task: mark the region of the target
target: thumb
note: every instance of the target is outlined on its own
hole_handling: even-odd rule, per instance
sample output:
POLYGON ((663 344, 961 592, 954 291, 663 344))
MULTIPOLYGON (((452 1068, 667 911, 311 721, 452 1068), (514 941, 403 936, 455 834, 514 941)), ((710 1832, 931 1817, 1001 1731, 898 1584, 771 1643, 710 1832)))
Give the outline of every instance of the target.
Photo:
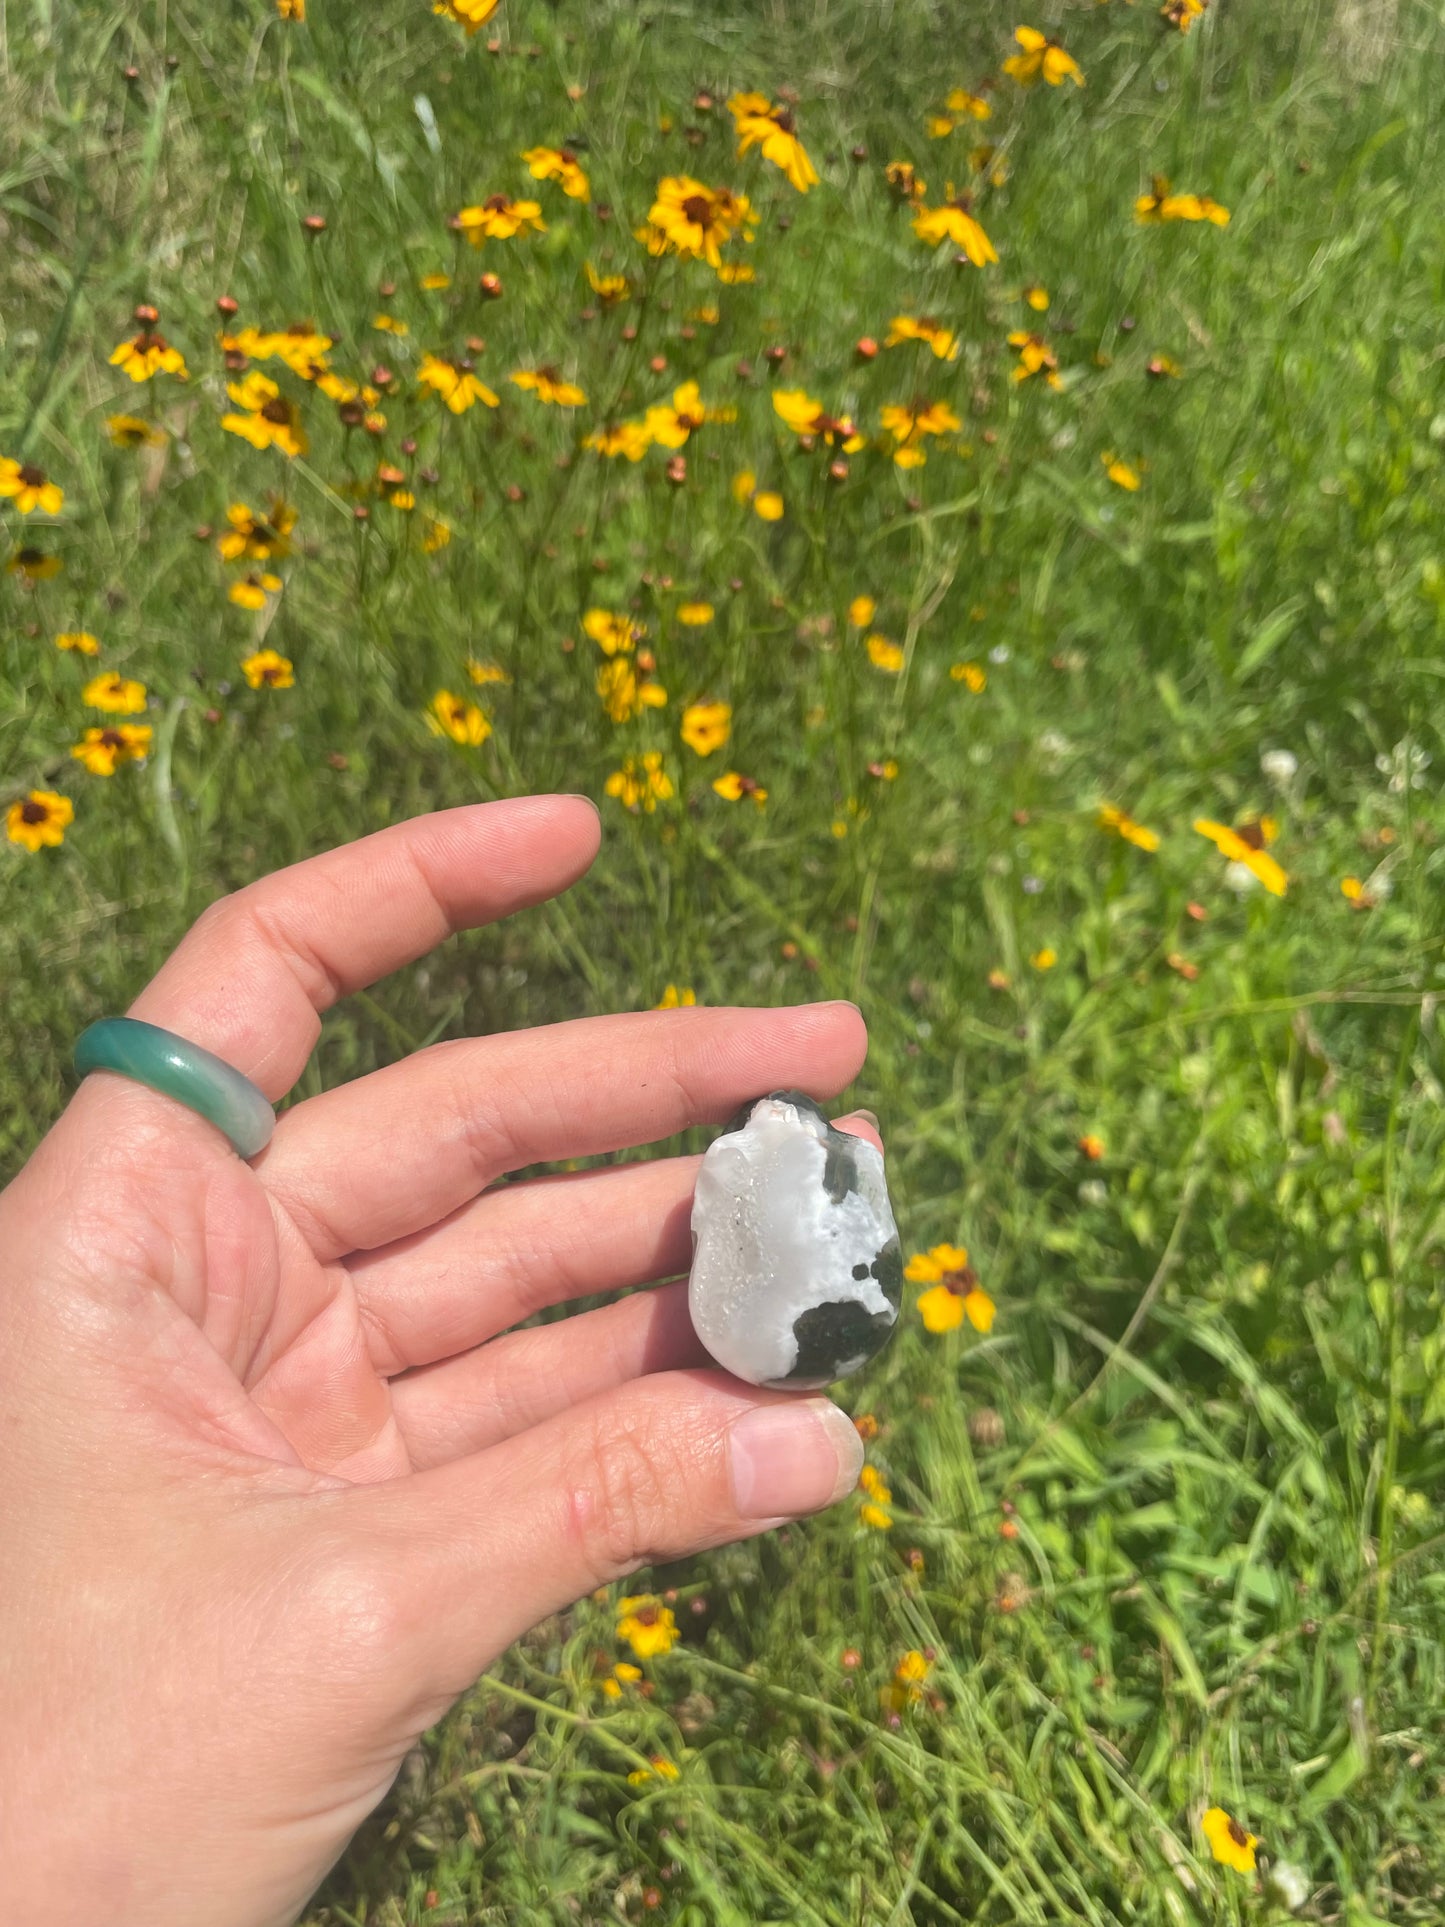
POLYGON ((426 1611, 401 1619, 415 1627, 414 1685, 450 1696, 465 1690, 496 1656, 540 1619, 634 1569, 747 1537, 833 1503, 854 1488, 863 1463, 863 1445, 849 1417, 824 1398, 758 1391, 718 1371, 675 1371, 639 1378, 476 1455, 356 1494, 362 1503, 379 1507, 398 1539, 397 1561, 426 1611))

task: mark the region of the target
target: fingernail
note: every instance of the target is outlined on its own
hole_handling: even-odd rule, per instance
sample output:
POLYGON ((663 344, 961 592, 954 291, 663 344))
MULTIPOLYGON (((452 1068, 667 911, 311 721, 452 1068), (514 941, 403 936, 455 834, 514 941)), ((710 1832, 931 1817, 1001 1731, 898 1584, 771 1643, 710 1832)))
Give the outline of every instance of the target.
POLYGON ((747 1519, 784 1518, 817 1511, 837 1501, 856 1485, 864 1455, 862 1440, 848 1416, 825 1399, 807 1399, 754 1408, 739 1418, 728 1431, 727 1442, 734 1501, 739 1516, 747 1519))
POLYGON ((880 1123, 877 1114, 865 1107, 855 1107, 851 1114, 868 1122, 876 1132, 880 1128, 880 1123))

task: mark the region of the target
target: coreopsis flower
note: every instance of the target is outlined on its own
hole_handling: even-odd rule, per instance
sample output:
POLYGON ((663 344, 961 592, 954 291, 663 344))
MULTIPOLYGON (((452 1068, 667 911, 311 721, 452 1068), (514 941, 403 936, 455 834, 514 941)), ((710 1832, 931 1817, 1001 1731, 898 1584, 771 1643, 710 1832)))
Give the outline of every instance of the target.
POLYGON ((1057 356, 1044 337, 1026 330, 1013 330, 1008 337, 1008 344, 1018 351, 1019 359, 1012 372, 1013 382, 1021 383, 1032 378, 1040 379, 1055 390, 1062 388, 1062 379, 1059 373, 1057 356))
POLYGON ((547 231, 539 203, 531 200, 515 200, 505 194, 495 194, 482 203, 464 207, 453 218, 453 224, 474 247, 481 247, 487 239, 510 239, 523 232, 543 233, 547 231))
POLYGON ((421 543, 423 553, 430 556, 438 553, 450 544, 452 537, 451 525, 441 516, 429 516, 425 519, 421 543))
POLYGON ((423 291, 438 292, 448 290, 452 283, 452 276, 445 271, 435 270, 423 274, 419 279, 418 285, 423 291))
POLYGON ((306 0, 275 0, 277 14, 281 19, 303 23, 306 19, 306 0))
POLYGON ((1275 859, 1269 855, 1266 846, 1275 840, 1278 828, 1273 819, 1266 817, 1233 828, 1208 819, 1196 819, 1192 826, 1195 831, 1210 840, 1229 861, 1254 877, 1270 894, 1281 897, 1286 893, 1287 875, 1275 859))
POLYGON ((500 665, 493 663, 485 663, 469 657, 465 666, 470 681, 476 686, 501 685, 509 685, 512 680, 511 675, 500 665))
POLYGON ((645 430, 650 440, 670 449, 680 449, 686 444, 691 434, 707 420, 717 418, 717 410, 711 416, 701 400, 699 386, 694 380, 680 385, 674 392, 672 404, 656 404, 646 409, 645 430))
POLYGON ((1152 177, 1150 190, 1136 199, 1135 206, 1136 219, 1147 225, 1178 220, 1195 222, 1204 221, 1221 226, 1227 225, 1230 219, 1230 211, 1206 195, 1172 192, 1167 177, 1157 174, 1152 177))
POLYGON ((682 740, 700 756, 707 756, 729 741, 732 712, 731 705, 722 701, 688 704, 683 713, 680 730, 682 740))
POLYGON ((1044 946, 1030 955, 1029 960, 1031 967, 1040 972, 1046 972, 1054 968, 1058 960, 1057 951, 1051 946, 1044 946))
POLYGON ((1141 850, 1151 853, 1157 851, 1160 846, 1160 839, 1157 833, 1136 822, 1127 812, 1111 805, 1101 805, 1097 814, 1097 823, 1100 828, 1115 834, 1141 850))
POLYGON ((435 693, 426 716, 427 725, 432 734, 444 736, 462 746, 479 747, 492 733, 491 724, 478 706, 444 688, 435 693))
POLYGON ((667 232, 650 220, 639 225, 633 229, 634 238, 642 244, 649 255, 654 258, 660 258, 668 252, 671 245, 667 232))
POLYGON ((62 651, 70 651, 89 656, 93 656, 99 653, 100 643, 95 635, 87 631, 71 631, 57 634, 54 639, 55 646, 62 651))
POLYGON ((893 1503, 893 1494, 887 1481, 874 1465, 865 1463, 859 1475, 858 1490, 867 1495, 859 1509, 860 1522, 875 1530, 884 1531, 891 1529, 894 1522, 889 1508, 893 1503))
POLYGON ((920 238, 934 247, 947 242, 958 248, 975 267, 981 267, 998 262, 998 255, 985 231, 972 212, 973 200, 969 193, 955 193, 953 182, 948 182, 945 202, 936 208, 920 206, 914 218, 913 229, 920 238))
POLYGON ((236 434, 260 451, 276 446, 289 458, 306 455, 309 445, 296 404, 282 395, 276 384, 266 376, 254 370, 245 375, 240 383, 227 383, 227 393, 239 412, 223 415, 221 425, 226 431, 236 434))
POLYGON ((952 680, 964 683, 973 694, 981 694, 987 685, 987 673, 981 664, 975 661, 965 661, 951 665, 949 673, 952 680))
POLYGON ((624 808, 635 814, 639 812, 654 813, 659 800, 666 800, 674 796, 674 785, 663 767, 662 753, 651 749, 640 756, 628 756, 620 769, 613 772, 606 780, 605 793, 621 802, 624 808))
POLYGON ((700 627, 705 626, 713 621, 715 614, 714 606, 707 601, 698 599, 681 603, 676 612, 677 620, 686 627, 700 627))
POLYGON ((653 1779, 674 1780, 679 1777, 679 1768, 672 1762, 660 1755, 652 1755, 648 1767, 635 1769, 626 1776, 629 1785, 642 1785, 653 1779))
MULTIPOLYGON (((317 328, 313 320, 303 319, 289 323, 284 329, 269 331, 253 346, 242 349, 256 359, 280 359, 301 379, 314 380, 326 369, 325 357, 334 345, 334 339, 317 328)), ((242 340, 248 331, 242 331, 242 340)))
POLYGON ((663 1010, 695 1006, 697 1001, 695 993, 690 987, 680 987, 670 981, 665 988, 662 996, 652 1009, 663 1010))
POLYGON ((1137 469, 1117 456, 1113 451, 1106 451, 1101 454, 1101 460, 1105 468, 1109 480, 1127 492, 1136 492, 1141 486, 1141 476, 1137 469))
POLYGON ((602 1690, 605 1696, 615 1699, 620 1699, 628 1686, 636 1684, 643 1676, 640 1668, 626 1661, 619 1661, 613 1667, 610 1675, 601 1682, 602 1690))
POLYGON ((263 688, 280 690, 293 687, 295 682, 294 667, 292 661, 271 648, 264 648, 243 658, 240 665, 249 687, 254 690, 263 688))
POLYGON ((729 771, 713 781, 711 787, 725 801, 736 802, 746 796, 751 798, 756 806, 763 807, 767 801, 768 791, 756 779, 735 771, 729 771))
POLYGON ((241 559, 263 561, 284 557, 291 552, 290 534, 297 520, 297 510, 279 497, 274 497, 265 515, 259 515, 244 504, 236 503, 227 508, 228 531, 219 538, 217 547, 223 559, 233 561, 241 559))
POLYGON ((862 593, 850 601, 847 612, 847 619, 850 626, 856 628, 865 628, 873 619, 877 607, 876 600, 871 596, 862 593))
POLYGON ((544 367, 539 369, 515 371, 509 378, 513 384, 526 391, 533 392, 541 402, 567 408, 585 405, 586 397, 582 389, 574 383, 566 381, 555 368, 544 367))
POLYGON ((664 235, 668 244, 682 254, 706 260, 714 269, 721 269, 721 247, 740 231, 747 238, 757 219, 747 198, 723 189, 714 189, 688 175, 660 179, 657 195, 648 217, 650 225, 664 235))
POLYGON ((58 847, 63 843, 65 828, 73 821, 74 809, 70 798, 52 791, 32 789, 27 796, 12 803, 6 812, 6 828, 8 839, 35 855, 43 847, 58 847))
POLYGON ((23 463, 11 458, 0 458, 0 498, 12 501, 19 513, 27 516, 38 509, 44 514, 55 515, 60 512, 64 498, 62 489, 47 477, 44 471, 34 464, 23 463))
POLYGON ((184 380, 188 372, 182 355, 162 335, 147 327, 135 336, 118 344, 109 357, 110 365, 119 367, 136 383, 147 381, 159 373, 173 374, 184 380))
POLYGON ((1050 297, 1047 289, 1039 283, 1026 285, 1021 291, 1021 297, 1035 312, 1046 312, 1050 304, 1050 297))
POLYGON ((501 0, 434 0, 433 13, 452 20, 464 28, 469 38, 477 33, 496 11, 501 0))
POLYGON ((895 1665, 890 1688, 884 1688, 885 1704, 893 1708, 903 1704, 917 1704, 922 1698, 922 1688, 931 1670, 931 1663, 919 1649, 909 1649, 895 1665))
POLYGON ((555 149, 544 146, 538 146, 522 152, 521 157, 528 165, 531 176, 538 180, 556 180, 568 197, 583 202, 590 201, 590 183, 574 152, 568 148, 555 149))
POLYGON ((82 701, 87 705, 107 713, 124 715, 137 714, 143 711, 146 705, 146 691, 143 683, 122 677, 117 671, 103 673, 88 683, 82 691, 82 701))
POLYGON ((661 708, 667 703, 667 691, 652 679, 650 672, 637 667, 628 657, 619 655, 600 666, 595 681, 597 692, 611 721, 619 724, 629 721, 644 708, 661 708))
POLYGON ((652 445, 652 433, 645 423, 626 421, 592 431, 583 439, 583 447, 592 449, 608 458, 623 457, 634 463, 640 460, 652 445))
POLYGON ((1022 52, 1003 61, 1003 70, 1022 85, 1031 87, 1041 78, 1050 86, 1057 87, 1068 77, 1081 87, 1085 80, 1077 64, 1061 45, 1033 27, 1021 26, 1015 30, 1014 37, 1022 52))
POLYGON ((72 747, 71 753, 93 776, 110 777, 121 764, 127 761, 141 761, 148 755, 153 732, 150 726, 121 724, 113 726, 87 728, 81 741, 72 747))
POLYGON ((588 284, 604 308, 610 308, 630 298, 631 284, 624 274, 599 274, 589 262, 584 262, 584 271, 588 284))
POLYGON ((950 361, 958 358, 959 346, 956 334, 931 317, 917 317, 899 315, 892 318, 883 346, 890 347, 911 341, 923 342, 929 347, 936 358, 950 361))
POLYGON ((813 398, 801 389, 792 390, 778 389, 773 392, 772 400, 775 412, 795 434, 818 441, 829 447, 840 444, 845 452, 854 452, 864 446, 864 439, 849 416, 832 416, 813 398))
POLYGON ((106 429, 111 442, 117 447, 127 449, 164 445, 167 439, 166 432, 155 424, 125 413, 119 413, 106 418, 106 429))
POLYGON ((464 413, 478 402, 493 408, 499 406, 499 397, 476 376, 469 364, 426 352, 422 357, 417 376, 418 384, 433 391, 454 415, 464 413))
POLYGON ((616 1604, 616 1636, 630 1645, 637 1659, 648 1660, 667 1653, 681 1637, 673 1613, 660 1599, 653 1595, 636 1595, 622 1598, 616 1604))
POLYGON ((960 119, 987 120, 991 115, 991 107, 987 100, 962 88, 951 90, 944 103, 948 113, 960 119))
POLYGON ((911 1257, 904 1273, 905 1279, 931 1287, 920 1295, 916 1305, 928 1332, 938 1335, 958 1328, 966 1318, 976 1331, 986 1334, 992 1329, 996 1307, 981 1285, 970 1263, 967 1249, 944 1243, 911 1257))
POLYGON ((905 650, 881 634, 873 633, 866 638, 865 646, 869 659, 875 666, 889 674, 900 674, 905 662, 905 650))
POLYGON ((783 497, 777 491, 759 491, 752 496, 752 506, 756 514, 766 522, 775 522, 781 520, 785 514, 785 505, 783 497))
POLYGON ((384 312, 373 316, 371 325, 373 330, 389 334, 399 338, 410 336, 410 328, 408 323, 384 312))
POLYGON ((1212 1806, 1202 1817, 1201 1826, 1216 1861, 1244 1874, 1256 1871, 1256 1849, 1261 1841, 1222 1808, 1212 1806))
POLYGON ((1203 17, 1208 0, 1165 0, 1159 10, 1161 17, 1182 34, 1187 34, 1196 20, 1203 17))
POLYGON ((1105 1142, 1098 1134, 1086 1133, 1077 1139, 1077 1148, 1084 1157, 1093 1163, 1099 1161, 1104 1157, 1106 1149, 1105 1142))
POLYGON ((269 597, 280 594, 284 585, 282 579, 273 573, 265 571, 250 571, 228 588, 228 600, 238 607, 254 612, 264 609, 269 597))
POLYGON ((927 403, 916 400, 906 404, 889 404, 880 411, 880 423, 894 441, 893 459, 896 465, 905 468, 920 466, 926 458, 922 442, 928 437, 940 437, 961 427, 961 420, 947 403, 927 403))
POLYGON ((20 547, 11 554, 5 565, 7 573, 21 576, 26 582, 33 583, 52 579, 61 573, 64 565, 60 557, 27 544, 20 547))
POLYGON ((820 179, 797 135, 795 117, 789 107, 769 102, 765 95, 748 92, 729 99, 728 107, 734 118, 739 139, 738 154, 740 158, 756 145, 765 160, 780 169, 799 192, 805 192, 820 179))
POLYGON ((885 178, 895 198, 899 201, 916 207, 922 204, 926 193, 926 183, 910 162, 895 160, 886 164, 884 171, 885 178))
POLYGON ((591 608, 584 613, 582 625, 585 634, 599 646, 608 657, 631 652, 647 633, 644 625, 627 616, 599 608, 591 608))

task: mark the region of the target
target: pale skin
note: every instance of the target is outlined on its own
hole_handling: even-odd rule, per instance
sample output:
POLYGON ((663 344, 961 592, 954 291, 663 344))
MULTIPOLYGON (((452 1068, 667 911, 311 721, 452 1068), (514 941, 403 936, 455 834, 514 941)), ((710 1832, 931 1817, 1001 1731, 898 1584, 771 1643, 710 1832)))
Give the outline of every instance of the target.
MULTIPOLYGON (((757 1391, 706 1364, 676 1282, 524 1331, 508 1330, 539 1308, 685 1273, 696 1157, 667 1158, 498 1186, 503 1173, 535 1163, 608 1153, 721 1120, 766 1089, 797 1086, 825 1100, 857 1075, 867 1038, 853 1005, 686 1010, 598 1017, 436 1046, 286 1110, 267 1151, 246 1165, 212 1126, 175 1102, 108 1072, 90 1076, 0 1202, 0 1918, 67 1927, 287 1927, 393 1778, 409 1746, 527 1627, 640 1566, 742 1538, 830 1504, 855 1486, 862 1451, 852 1426, 826 1399, 757 1391)), ((585 799, 537 796, 424 816, 260 880, 204 914, 130 1011, 219 1053, 279 1100, 303 1072, 327 1006, 466 930, 557 894, 584 872, 599 847, 599 818, 585 799)), ((840 1125, 877 1141, 865 1116, 840 1125)))

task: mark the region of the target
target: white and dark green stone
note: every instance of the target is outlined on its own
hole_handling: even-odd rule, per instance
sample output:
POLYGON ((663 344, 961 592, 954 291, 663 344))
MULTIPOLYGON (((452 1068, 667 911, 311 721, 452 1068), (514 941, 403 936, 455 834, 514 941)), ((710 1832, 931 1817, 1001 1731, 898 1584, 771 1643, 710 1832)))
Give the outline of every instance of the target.
POLYGON ((880 1155, 869 1142, 835 1130, 817 1104, 799 1091, 772 1092, 744 1106, 709 1148, 697 1180, 692 1216, 694 1251, 688 1302, 698 1336, 719 1364, 746 1381, 772 1388, 812 1389, 856 1371, 879 1351, 894 1329, 901 1300, 902 1258, 880 1155))

